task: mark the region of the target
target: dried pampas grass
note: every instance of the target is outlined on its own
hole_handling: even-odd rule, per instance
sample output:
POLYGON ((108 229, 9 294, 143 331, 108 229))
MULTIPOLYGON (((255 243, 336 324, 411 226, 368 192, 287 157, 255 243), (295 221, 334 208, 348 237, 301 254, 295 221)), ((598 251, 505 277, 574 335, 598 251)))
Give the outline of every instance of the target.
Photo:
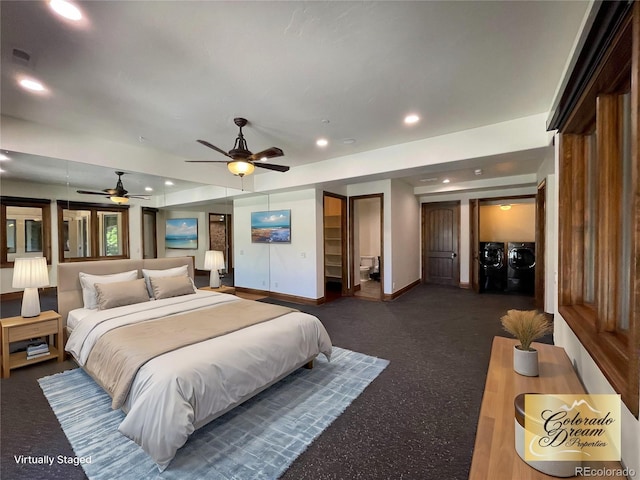
POLYGON ((535 310, 525 311, 515 310, 508 310, 507 314, 501 317, 501 322, 504 329, 520 341, 521 350, 531 350, 530 343, 546 334, 552 332, 553 327, 546 315, 535 310))

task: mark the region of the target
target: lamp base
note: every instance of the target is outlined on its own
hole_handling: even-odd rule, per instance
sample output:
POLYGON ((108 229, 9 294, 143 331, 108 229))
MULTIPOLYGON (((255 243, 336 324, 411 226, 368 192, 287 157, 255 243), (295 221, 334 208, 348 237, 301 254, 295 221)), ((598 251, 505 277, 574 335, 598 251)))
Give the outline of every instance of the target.
POLYGON ((41 311, 40 309, 40 305, 38 289, 29 287, 25 289, 23 295, 21 312, 21 316, 25 318, 34 317, 40 315, 41 311))
POLYGON ((213 288, 219 288, 221 284, 218 270, 216 269, 212 269, 210 273, 210 287, 213 288))

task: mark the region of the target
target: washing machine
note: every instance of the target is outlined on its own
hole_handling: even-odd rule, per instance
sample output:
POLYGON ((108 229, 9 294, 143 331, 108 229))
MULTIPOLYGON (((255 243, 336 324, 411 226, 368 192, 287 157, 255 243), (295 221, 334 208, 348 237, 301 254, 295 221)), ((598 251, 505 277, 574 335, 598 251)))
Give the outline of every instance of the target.
POLYGON ((530 295, 534 295, 535 289, 535 266, 536 262, 535 251, 535 242, 508 242, 507 256, 508 260, 507 291, 512 292, 530 295))
POLYGON ((480 292, 505 292, 507 284, 507 268, 505 252, 505 244, 500 242, 480 242, 479 255, 480 270, 479 274, 480 286, 480 292))

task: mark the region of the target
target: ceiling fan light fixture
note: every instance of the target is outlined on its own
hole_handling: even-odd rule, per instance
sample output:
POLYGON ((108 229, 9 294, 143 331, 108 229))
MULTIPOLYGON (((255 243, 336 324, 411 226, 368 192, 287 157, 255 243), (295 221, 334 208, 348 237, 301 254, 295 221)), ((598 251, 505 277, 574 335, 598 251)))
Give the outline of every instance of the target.
POLYGON ((233 174, 242 177, 246 175, 250 175, 255 170, 255 166, 251 163, 243 160, 235 160, 228 162, 227 166, 229 171, 233 174))
POLYGON ((112 196, 110 198, 112 202, 113 202, 119 205, 128 203, 129 199, 129 198, 126 197, 112 196))

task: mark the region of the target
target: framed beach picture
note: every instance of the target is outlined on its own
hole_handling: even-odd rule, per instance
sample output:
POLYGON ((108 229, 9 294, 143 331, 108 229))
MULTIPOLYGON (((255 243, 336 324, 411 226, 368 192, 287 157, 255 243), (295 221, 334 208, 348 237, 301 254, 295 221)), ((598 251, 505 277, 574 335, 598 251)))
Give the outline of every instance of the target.
POLYGON ((291 210, 277 210, 275 211, 251 212, 251 235, 252 243, 291 243, 291 210))
POLYGON ((165 239, 165 247, 171 249, 192 249, 194 250, 198 248, 198 225, 197 218, 175 218, 166 220, 165 239))

